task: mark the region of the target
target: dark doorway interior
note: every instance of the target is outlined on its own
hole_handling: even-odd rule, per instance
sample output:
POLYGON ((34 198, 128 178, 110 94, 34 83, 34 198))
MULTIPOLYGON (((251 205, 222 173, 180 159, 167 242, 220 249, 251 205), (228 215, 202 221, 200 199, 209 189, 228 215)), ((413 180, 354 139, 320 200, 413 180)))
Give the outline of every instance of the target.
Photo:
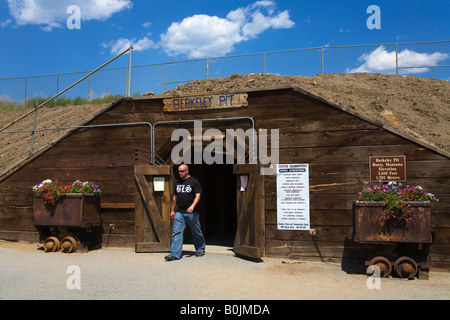
MULTIPOLYGON (((198 179, 203 189, 203 194, 200 203, 200 220, 207 245, 214 245, 233 246, 237 226, 236 197, 236 178, 233 172, 233 165, 225 165, 215 164, 209 165, 203 164, 199 165, 189 164, 190 174, 198 179)), ((185 233, 185 243, 192 243, 190 231, 187 227, 185 233)))

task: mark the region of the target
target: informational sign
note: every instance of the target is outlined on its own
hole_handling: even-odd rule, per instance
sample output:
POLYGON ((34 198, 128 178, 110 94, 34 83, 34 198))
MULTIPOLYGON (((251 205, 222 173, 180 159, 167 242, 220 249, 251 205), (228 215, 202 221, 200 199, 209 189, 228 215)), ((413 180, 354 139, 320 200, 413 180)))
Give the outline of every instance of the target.
POLYGON ((373 156, 369 157, 370 173, 370 182, 387 181, 406 181, 406 157, 403 155, 399 156, 373 156))
POLYGON ((310 211, 309 207, 310 203, 309 194, 309 164, 278 164, 276 173, 277 175, 277 229, 282 230, 310 230, 310 211))
POLYGON ((248 100, 247 102, 248 94, 246 93, 240 93, 236 94, 209 95, 205 96, 181 97, 176 98, 163 99, 164 107, 164 111, 168 112, 187 111, 204 110, 226 108, 231 108, 248 106, 248 100))
POLYGON ((153 178, 154 186, 154 191, 164 191, 164 186, 165 178, 163 177, 155 177, 153 178))

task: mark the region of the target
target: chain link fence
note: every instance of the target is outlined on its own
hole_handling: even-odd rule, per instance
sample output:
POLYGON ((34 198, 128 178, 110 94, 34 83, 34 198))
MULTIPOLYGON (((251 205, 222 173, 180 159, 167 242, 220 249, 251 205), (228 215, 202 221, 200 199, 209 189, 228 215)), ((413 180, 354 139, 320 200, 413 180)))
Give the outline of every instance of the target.
MULTIPOLYGON (((411 75, 449 80, 450 40, 441 41, 335 46, 327 46, 217 57, 180 61, 149 64, 129 66, 105 68, 88 77, 66 93, 72 98, 81 97, 90 100, 108 95, 139 95, 149 91, 159 94, 180 84, 199 79, 227 77, 231 74, 267 73, 292 76, 297 75, 309 76, 328 73, 369 72, 403 75, 411 75)), ((11 102, 17 105, 25 105, 30 98, 54 96, 80 78, 88 75, 91 71, 78 71, 76 72, 5 78, 0 78, 0 103, 11 102)))

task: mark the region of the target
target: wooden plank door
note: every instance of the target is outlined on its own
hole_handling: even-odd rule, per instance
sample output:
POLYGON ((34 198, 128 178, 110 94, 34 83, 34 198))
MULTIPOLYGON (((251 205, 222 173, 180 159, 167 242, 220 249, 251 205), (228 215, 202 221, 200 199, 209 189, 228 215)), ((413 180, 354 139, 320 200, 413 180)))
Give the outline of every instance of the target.
POLYGON ((260 168, 258 164, 236 164, 233 168, 233 173, 236 174, 237 182, 237 229, 234 246, 234 252, 239 255, 258 259, 265 255, 265 221, 264 198, 264 176, 260 174, 260 168), (240 191, 241 182, 240 175, 248 175, 248 181, 246 191, 240 191))
POLYGON ((160 252, 169 251, 170 247, 170 236, 171 220, 170 216, 172 193, 172 167, 167 165, 153 166, 144 165, 140 166, 135 166, 134 170, 136 191, 135 202, 135 219, 136 235, 135 252, 160 252), (154 177, 164 177, 164 191, 154 191, 154 177))

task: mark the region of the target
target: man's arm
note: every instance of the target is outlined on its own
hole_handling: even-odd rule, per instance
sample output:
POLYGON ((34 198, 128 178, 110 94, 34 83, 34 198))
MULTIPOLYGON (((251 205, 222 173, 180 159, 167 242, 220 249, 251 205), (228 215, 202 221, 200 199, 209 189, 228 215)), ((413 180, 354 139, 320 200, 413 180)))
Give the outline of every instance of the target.
POLYGON ((195 208, 195 207, 198 203, 199 202, 201 197, 201 193, 197 193, 195 196, 195 198, 193 202, 189 208, 187 209, 187 213, 192 213, 195 208))
POLYGON ((172 206, 170 215, 172 219, 175 217, 175 211, 177 200, 177 196, 175 195, 174 194, 172 202, 172 206))

